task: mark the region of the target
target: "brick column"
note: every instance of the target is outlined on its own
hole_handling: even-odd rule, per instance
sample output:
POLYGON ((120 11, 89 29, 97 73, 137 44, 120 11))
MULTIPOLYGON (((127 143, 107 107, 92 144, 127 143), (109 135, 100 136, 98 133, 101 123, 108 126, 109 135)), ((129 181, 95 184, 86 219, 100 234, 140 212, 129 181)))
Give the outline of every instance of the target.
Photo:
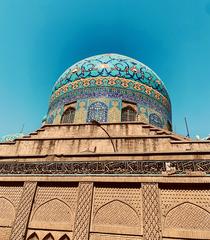
POLYGON ((160 207, 158 183, 144 183, 142 184, 142 188, 143 214, 143 239, 146 240, 158 240, 162 239, 161 226, 161 222, 160 207))
POLYGON ((83 182, 79 183, 79 190, 78 199, 76 216, 75 220, 73 236, 73 240, 88 240, 89 238, 90 221, 91 215, 92 198, 93 192, 93 183, 86 182, 83 182))
POLYGON ((19 205, 16 215, 15 221, 13 225, 11 233, 10 240, 25 240, 27 227, 29 219, 31 209, 36 190, 37 182, 25 182, 24 185, 22 194, 19 205))

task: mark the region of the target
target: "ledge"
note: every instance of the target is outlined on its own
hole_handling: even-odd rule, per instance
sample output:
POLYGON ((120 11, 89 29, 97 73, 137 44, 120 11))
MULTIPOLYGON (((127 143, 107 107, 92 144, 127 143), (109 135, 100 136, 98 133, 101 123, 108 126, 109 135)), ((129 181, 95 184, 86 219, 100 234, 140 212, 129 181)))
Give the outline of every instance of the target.
POLYGON ((81 137, 50 137, 45 137, 35 138, 37 137, 30 138, 30 136, 22 138, 19 138, 14 141, 23 141, 27 140, 31 141, 36 140, 34 141, 57 140, 74 140, 91 139, 111 139, 139 139, 156 138, 168 138, 177 139, 178 142, 180 140, 176 137, 172 135, 133 135, 131 136, 111 136, 110 138, 107 136, 96 136, 92 137, 87 136, 81 137))
POLYGON ((198 143, 200 144, 201 142, 201 144, 206 143, 204 144, 209 143, 210 145, 210 140, 200 140, 202 141, 194 140, 189 140, 191 141, 187 140, 185 141, 179 140, 181 141, 171 141, 172 144, 176 143, 183 144, 187 144, 185 143, 189 144, 198 143))
MULTIPOLYGON (((126 153, 120 152, 115 152, 97 153, 87 152, 83 153, 65 154, 49 154, 37 155, 39 154, 31 155, 0 155, 0 159, 15 158, 39 158, 56 157, 60 158, 61 157, 93 157, 114 156, 112 157, 119 156, 130 156, 128 157, 137 156, 159 156, 164 155, 162 156, 171 155, 179 155, 177 156, 184 155, 196 155, 196 156, 200 154, 202 155, 206 155, 210 154, 210 150, 208 151, 194 151, 190 150, 188 151, 183 151, 163 152, 159 151, 153 152, 130 152, 126 153)), ((206 160, 204 159, 200 158, 203 160, 206 160)))

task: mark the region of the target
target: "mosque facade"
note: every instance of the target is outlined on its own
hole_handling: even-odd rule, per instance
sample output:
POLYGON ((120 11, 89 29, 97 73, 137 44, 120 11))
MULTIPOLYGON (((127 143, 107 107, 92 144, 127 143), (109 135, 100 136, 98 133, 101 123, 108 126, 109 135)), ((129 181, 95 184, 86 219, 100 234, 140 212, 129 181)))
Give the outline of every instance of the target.
POLYGON ((2 137, 0 143, 0 240, 159 240, 210 239, 210 140, 197 141, 178 135, 172 131, 172 124, 171 103, 166 87, 156 73, 144 64, 132 58, 116 54, 103 54, 84 59, 67 69, 59 78, 53 87, 47 114, 43 120, 41 128, 27 135, 18 134, 2 137))

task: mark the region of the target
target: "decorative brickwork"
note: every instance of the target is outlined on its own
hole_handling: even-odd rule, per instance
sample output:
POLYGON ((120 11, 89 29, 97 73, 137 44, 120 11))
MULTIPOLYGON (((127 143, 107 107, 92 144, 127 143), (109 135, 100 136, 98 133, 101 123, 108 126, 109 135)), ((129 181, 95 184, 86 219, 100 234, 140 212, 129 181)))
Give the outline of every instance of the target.
POLYGON ((0 239, 3 240, 9 240, 9 239, 11 232, 11 228, 13 223, 15 219, 15 216, 18 206, 21 197, 23 186, 19 185, 14 186, 13 184, 9 185, 5 185, 3 184, 1 185, 0 186, 0 239))
POLYGON ((41 206, 43 204, 53 199, 58 199, 64 202, 71 207, 72 210, 76 210, 77 198, 77 194, 78 190, 77 187, 67 186, 53 186, 52 184, 50 185, 42 186, 38 186, 37 188, 37 192, 35 200, 35 203, 33 207, 33 212, 35 212, 37 208, 41 206))
POLYGON ((23 191, 18 209, 16 216, 16 218, 13 226, 11 235, 10 240, 24 240, 25 238, 26 231, 27 225, 29 218, 30 213, 33 202, 34 197, 36 190, 37 183, 35 182, 25 182, 24 185, 23 191))
POLYGON ((162 239, 161 234, 161 228, 159 202, 159 193, 158 184, 154 183, 146 183, 142 184, 142 194, 143 202, 142 200, 143 206, 143 238, 146 240, 157 240, 162 239))
POLYGON ((141 235, 142 230, 141 229, 141 210, 142 212, 141 203, 141 191, 140 186, 129 186, 126 184, 105 185, 101 184, 103 185, 96 186, 94 190, 94 196, 93 205, 92 218, 91 231, 96 232, 104 232, 115 233, 115 234, 123 232, 127 234, 136 234, 141 235))
POLYGON ((72 227, 74 217, 70 207, 63 202, 57 199, 53 199, 45 203, 38 208, 33 216, 31 226, 38 228, 39 228, 49 227, 55 229, 62 225, 62 229, 68 229, 72 227))
POLYGON ((93 187, 93 183, 89 183, 81 182, 79 185, 78 203, 74 229, 73 238, 73 240, 88 240, 89 238, 89 229, 90 223, 91 207, 92 201, 93 187))
POLYGON ((46 185, 38 186, 36 195, 35 199, 35 203, 33 207, 30 221, 29 226, 38 229, 43 228, 52 229, 73 230, 73 221, 75 217, 78 187, 69 185, 64 186, 64 185, 61 186, 49 184, 51 185, 46 185))
POLYGON ((39 240, 39 239, 36 233, 32 233, 34 234, 31 234, 27 240, 39 240))
POLYGON ((15 218, 15 210, 14 206, 8 199, 1 197, 0 200, 0 226, 8 226, 6 227, 10 226, 10 228, 15 218))
POLYGON ((11 228, 1 227, 0 228, 0 239, 3 240, 9 240, 9 239, 11 232, 11 228))
POLYGON ((98 211, 94 219, 94 224, 103 225, 122 225, 131 227, 136 226, 140 226, 140 222, 137 214, 130 206, 124 203, 117 200, 115 200, 103 206, 98 211))
POLYGON ((62 236, 59 240, 70 240, 70 239, 66 234, 62 236))
POLYGON ((94 192, 94 199, 93 214, 93 218, 99 209, 100 208, 108 203, 113 201, 116 200, 123 202, 132 207, 137 213, 140 219, 141 217, 141 193, 141 189, 137 187, 133 188, 128 187, 127 188, 125 184, 124 187, 95 187, 94 192))
POLYGON ((196 190, 190 189, 180 189, 176 188, 178 189, 161 189, 161 202, 162 212, 163 216, 166 216, 169 211, 173 208, 182 203, 189 202, 199 206, 209 211, 210 211, 210 190, 204 190, 194 189, 196 190))
POLYGON ((210 231, 210 213, 207 211, 193 204, 189 203, 184 203, 172 209, 167 215, 165 221, 165 227, 189 230, 203 230, 210 231))
POLYGON ((50 233, 46 235, 43 240, 55 240, 53 236, 52 237, 52 233, 51 235, 50 233))
POLYGON ((56 230, 39 230, 29 229, 28 231, 26 240, 43 240, 45 237, 50 236, 54 239, 57 240, 72 240, 72 232, 67 232, 56 230))
POLYGON ((179 230, 197 230, 210 231, 210 212, 209 214, 210 206, 210 190, 186 189, 161 189, 161 203, 163 219, 163 224, 164 228, 171 228, 179 230))
POLYGON ((47 185, 42 185, 37 187, 37 191, 35 199, 35 203, 33 207, 29 225, 29 227, 38 229, 44 227, 47 229, 53 229, 68 230, 68 231, 73 229, 73 221, 75 217, 77 197, 78 188, 75 186, 71 186, 70 184, 66 185, 55 185, 49 184, 51 185, 45 184, 47 185))
POLYGON ((23 189, 23 187, 21 186, 15 186, 11 185, 9 186, 1 185, 0 188, 0 198, 2 197, 8 199, 12 204, 15 208, 17 210, 21 196, 23 189))

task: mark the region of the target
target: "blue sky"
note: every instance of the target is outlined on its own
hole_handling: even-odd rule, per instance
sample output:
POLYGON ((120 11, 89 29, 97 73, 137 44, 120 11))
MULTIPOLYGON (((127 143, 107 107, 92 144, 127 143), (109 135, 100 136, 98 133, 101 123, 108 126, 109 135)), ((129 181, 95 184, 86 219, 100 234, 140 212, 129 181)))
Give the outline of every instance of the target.
POLYGON ((49 98, 54 83, 65 69, 77 61, 89 56, 104 53, 119 53, 135 58, 149 66, 158 74, 165 84, 170 95, 173 109, 173 127, 178 134, 187 135, 183 117, 187 117, 191 136, 193 137, 197 134, 203 137, 209 135, 210 111, 210 0, 108 0, 104 1, 92 0, 0 0, 0 131, 0 136, 12 133, 19 132, 24 124, 24 132, 29 132, 39 128, 43 117, 47 111, 49 98))

